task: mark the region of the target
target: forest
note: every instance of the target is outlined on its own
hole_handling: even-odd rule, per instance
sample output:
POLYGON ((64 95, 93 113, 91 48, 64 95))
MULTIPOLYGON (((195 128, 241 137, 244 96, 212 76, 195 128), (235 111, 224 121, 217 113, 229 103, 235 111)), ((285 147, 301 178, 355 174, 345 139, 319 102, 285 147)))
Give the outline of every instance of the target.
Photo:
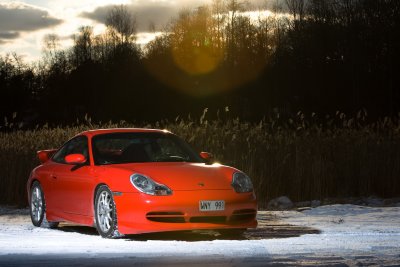
MULTIPOLYGON (((60 48, 58 36, 50 33, 43 41, 43 57, 37 62, 26 64, 18 54, 9 54, 0 58, 0 117, 7 119, 1 125, 12 122, 22 128, 29 128, 46 123, 53 125, 69 124, 83 118, 87 113, 94 121, 123 120, 134 122, 151 122, 190 115, 199 118, 206 107, 209 111, 209 115, 219 119, 222 115, 254 122, 277 112, 287 117, 301 111, 307 114, 332 115, 338 111, 354 115, 360 110, 367 110, 371 119, 396 116, 400 110, 399 77, 400 51, 399 38, 400 2, 395 0, 286 0, 270 6, 268 14, 248 15, 249 4, 238 0, 215 0, 209 5, 201 6, 192 10, 184 9, 168 25, 164 25, 155 39, 144 46, 136 44, 136 18, 123 6, 117 6, 109 12, 106 22, 107 30, 102 34, 94 35, 92 27, 82 26, 74 36, 74 45, 67 49, 60 48), (222 112, 228 108, 230 113, 222 112)), ((156 31, 154 25, 150 25, 151 30, 156 31)))

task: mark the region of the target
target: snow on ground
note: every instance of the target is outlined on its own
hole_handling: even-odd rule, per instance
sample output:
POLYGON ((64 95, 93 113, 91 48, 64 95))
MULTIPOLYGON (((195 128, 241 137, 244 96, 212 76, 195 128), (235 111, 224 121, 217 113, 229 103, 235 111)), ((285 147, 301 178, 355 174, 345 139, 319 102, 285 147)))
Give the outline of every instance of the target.
POLYGON ((330 265, 334 266, 357 265, 400 265, 400 207, 370 207, 351 205, 322 206, 301 212, 293 211, 259 211, 259 229, 249 230, 243 237, 233 240, 222 238, 214 232, 196 233, 174 233, 131 236, 113 240, 100 238, 93 228, 63 224, 57 229, 36 228, 31 224, 28 211, 0 207, 0 266, 53 266, 57 261, 57 266, 67 266, 78 263, 82 266, 129 266, 133 264, 146 265, 176 265, 180 266, 191 265, 239 266, 246 265, 251 266, 280 265, 330 265))

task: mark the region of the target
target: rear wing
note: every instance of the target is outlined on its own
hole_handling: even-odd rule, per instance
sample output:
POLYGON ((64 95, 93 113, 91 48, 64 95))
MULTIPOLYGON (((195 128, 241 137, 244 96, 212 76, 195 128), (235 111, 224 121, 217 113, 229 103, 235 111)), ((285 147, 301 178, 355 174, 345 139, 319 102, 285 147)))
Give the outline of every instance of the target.
POLYGON ((39 159, 42 164, 49 160, 57 150, 58 149, 50 149, 48 150, 43 150, 37 151, 37 155, 39 159))

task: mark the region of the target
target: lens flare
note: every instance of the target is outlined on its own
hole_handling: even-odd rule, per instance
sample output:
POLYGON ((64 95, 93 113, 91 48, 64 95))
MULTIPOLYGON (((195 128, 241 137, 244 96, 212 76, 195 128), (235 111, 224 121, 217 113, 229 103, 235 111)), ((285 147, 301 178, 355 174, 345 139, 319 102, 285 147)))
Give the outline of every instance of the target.
POLYGON ((193 46, 189 51, 185 51, 181 49, 173 49, 172 54, 175 64, 183 71, 190 75, 201 75, 209 73, 213 71, 217 68, 221 61, 222 57, 222 53, 215 50, 209 47, 204 46, 200 47, 193 46))

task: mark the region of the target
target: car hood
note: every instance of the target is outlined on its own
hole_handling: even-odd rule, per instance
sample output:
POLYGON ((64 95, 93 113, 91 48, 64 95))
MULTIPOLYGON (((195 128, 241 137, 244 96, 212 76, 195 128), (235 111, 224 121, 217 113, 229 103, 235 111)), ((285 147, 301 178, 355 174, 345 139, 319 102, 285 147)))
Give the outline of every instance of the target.
POLYGON ((181 162, 175 163, 144 163, 122 164, 118 166, 119 169, 123 169, 131 172, 132 174, 137 173, 145 175, 157 182, 166 185, 171 189, 176 191, 179 190, 211 190, 232 189, 231 185, 232 175, 237 170, 230 167, 218 164, 207 165, 203 163, 191 163, 181 162))

